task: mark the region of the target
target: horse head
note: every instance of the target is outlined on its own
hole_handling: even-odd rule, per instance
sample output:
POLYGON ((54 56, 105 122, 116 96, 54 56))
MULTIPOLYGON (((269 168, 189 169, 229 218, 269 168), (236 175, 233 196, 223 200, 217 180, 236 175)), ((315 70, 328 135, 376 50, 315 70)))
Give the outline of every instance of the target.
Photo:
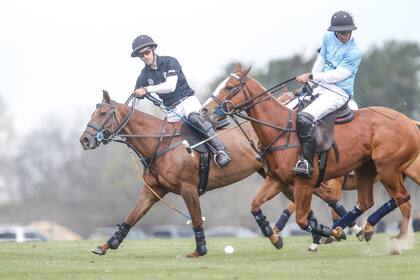
POLYGON ((102 143, 107 144, 111 138, 115 134, 115 130, 118 128, 118 123, 116 119, 115 108, 115 102, 112 101, 107 91, 104 90, 102 102, 96 105, 96 109, 91 116, 86 128, 79 139, 83 149, 87 150, 94 149, 102 143))
POLYGON ((222 81, 213 93, 211 97, 206 100, 201 109, 202 116, 214 124, 220 119, 232 113, 239 108, 237 104, 243 104, 249 97, 244 89, 246 85, 248 77, 247 76, 250 71, 251 67, 247 69, 243 70, 241 65, 238 64, 235 69, 235 73, 230 74, 226 79, 222 81))

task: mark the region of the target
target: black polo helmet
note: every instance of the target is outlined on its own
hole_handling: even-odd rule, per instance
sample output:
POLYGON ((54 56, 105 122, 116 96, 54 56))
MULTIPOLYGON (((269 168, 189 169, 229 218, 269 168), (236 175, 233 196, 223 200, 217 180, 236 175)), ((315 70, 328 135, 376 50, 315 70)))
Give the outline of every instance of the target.
POLYGON ((137 37, 133 40, 132 47, 133 50, 131 54, 131 57, 137 57, 140 50, 145 48, 148 47, 157 47, 157 45, 150 36, 146 35, 141 35, 137 37))
POLYGON ((329 28, 327 29, 328 31, 339 32, 349 31, 356 30, 357 28, 354 23, 354 20, 352 15, 348 12, 343 11, 339 11, 335 13, 334 13, 331 19, 331 24, 329 28))

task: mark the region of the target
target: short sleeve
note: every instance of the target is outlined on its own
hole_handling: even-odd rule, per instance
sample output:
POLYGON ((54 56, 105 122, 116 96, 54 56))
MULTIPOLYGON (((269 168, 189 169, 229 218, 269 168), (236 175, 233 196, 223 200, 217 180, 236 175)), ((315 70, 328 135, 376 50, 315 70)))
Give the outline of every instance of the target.
POLYGON ((179 75, 179 74, 181 71, 181 67, 177 59, 170 57, 170 58, 167 63, 167 77, 172 76, 179 75))

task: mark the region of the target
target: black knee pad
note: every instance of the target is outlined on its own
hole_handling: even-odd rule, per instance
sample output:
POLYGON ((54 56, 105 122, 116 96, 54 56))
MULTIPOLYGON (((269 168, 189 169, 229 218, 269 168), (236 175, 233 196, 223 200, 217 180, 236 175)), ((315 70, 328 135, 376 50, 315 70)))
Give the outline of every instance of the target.
POLYGON ((204 130, 204 132, 206 132, 213 128, 212 124, 208 121, 202 118, 202 116, 197 112, 193 112, 188 115, 188 121, 198 128, 204 130))
POLYGON ((296 124, 297 132, 299 137, 305 139, 303 138, 308 138, 312 136, 312 133, 314 129, 314 118, 311 114, 304 112, 299 112, 297 115, 296 124))

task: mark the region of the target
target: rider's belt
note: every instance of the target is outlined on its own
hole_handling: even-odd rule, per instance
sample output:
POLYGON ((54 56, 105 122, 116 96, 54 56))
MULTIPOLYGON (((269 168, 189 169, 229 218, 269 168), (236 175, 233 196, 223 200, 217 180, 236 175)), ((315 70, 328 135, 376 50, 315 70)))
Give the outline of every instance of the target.
POLYGON ((189 97, 191 96, 185 96, 180 99, 174 102, 170 105, 168 107, 169 109, 173 109, 180 104, 189 97))

